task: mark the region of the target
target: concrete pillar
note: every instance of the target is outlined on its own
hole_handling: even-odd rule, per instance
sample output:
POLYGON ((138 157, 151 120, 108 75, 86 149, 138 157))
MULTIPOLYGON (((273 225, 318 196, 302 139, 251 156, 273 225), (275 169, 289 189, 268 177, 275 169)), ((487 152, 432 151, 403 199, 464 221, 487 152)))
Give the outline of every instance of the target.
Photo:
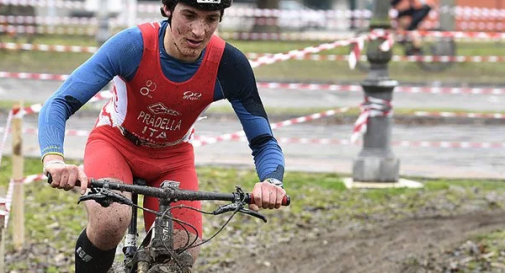
POLYGON ((108 7, 109 7, 108 0, 102 5, 98 6, 95 15, 96 13, 98 23, 98 27, 95 38, 98 45, 99 46, 103 45, 111 36, 110 23, 109 24, 110 18, 110 13, 108 7))
POLYGON ((356 20, 354 12, 357 10, 357 5, 356 0, 349 0, 349 10, 351 11, 351 15, 349 19, 349 28, 350 30, 354 30, 357 28, 356 24, 356 20))
POLYGON ((441 29, 442 29, 446 31, 455 31, 456 29, 455 14, 455 10, 456 0, 441 0, 440 2, 439 13, 439 20, 441 29))
MULTIPOLYGON (((363 138, 363 149, 353 163, 353 180, 364 182, 397 182, 399 179, 399 168, 400 162, 393 153, 390 144, 391 140, 392 118, 389 116, 378 116, 368 118, 367 130, 363 138)), ((365 96, 391 102, 393 95, 393 90, 399 83, 389 78, 388 64, 392 57, 392 51, 383 51, 380 48, 385 39, 377 39, 369 42, 366 54, 367 58, 371 65, 371 69, 365 80, 361 84, 364 90, 365 96)), ((388 14, 390 6, 389 0, 374 0, 373 15, 371 21, 370 29, 390 29, 391 25, 388 14)))

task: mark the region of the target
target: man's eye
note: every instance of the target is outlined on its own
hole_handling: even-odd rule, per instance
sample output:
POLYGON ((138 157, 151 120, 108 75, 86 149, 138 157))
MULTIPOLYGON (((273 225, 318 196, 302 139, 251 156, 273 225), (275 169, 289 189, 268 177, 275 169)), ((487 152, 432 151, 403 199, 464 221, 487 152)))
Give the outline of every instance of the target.
POLYGON ((217 17, 211 17, 206 20, 210 23, 213 23, 219 20, 218 19, 217 17))

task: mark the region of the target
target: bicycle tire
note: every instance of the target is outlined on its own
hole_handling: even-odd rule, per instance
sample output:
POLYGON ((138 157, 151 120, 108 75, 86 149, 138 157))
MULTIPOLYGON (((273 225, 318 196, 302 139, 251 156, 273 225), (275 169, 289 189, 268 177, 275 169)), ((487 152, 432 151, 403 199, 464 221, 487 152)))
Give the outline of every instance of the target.
POLYGON ((123 263, 114 263, 112 267, 106 272, 109 273, 125 273, 126 271, 126 269, 123 263))
MULTIPOLYGON (((421 57, 425 56, 442 57, 440 56, 453 57, 456 55, 456 45, 453 37, 428 37, 422 36, 422 44, 421 51, 419 55, 421 57)), ((451 67, 454 62, 450 59, 447 61, 442 62, 440 61, 425 61, 422 59, 417 62, 419 67, 425 71, 432 72, 440 72, 446 70, 451 67)), ((442 28, 427 30, 430 31, 444 31, 442 28)))

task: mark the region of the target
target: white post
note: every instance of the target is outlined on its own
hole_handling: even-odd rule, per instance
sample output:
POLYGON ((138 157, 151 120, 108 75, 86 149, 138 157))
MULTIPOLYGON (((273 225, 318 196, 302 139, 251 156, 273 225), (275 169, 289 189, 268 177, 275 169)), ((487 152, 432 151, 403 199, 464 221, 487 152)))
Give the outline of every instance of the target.
POLYGON ((49 25, 53 26, 55 25, 56 13, 56 5, 55 0, 48 0, 47 11, 48 15, 48 18, 51 18, 50 22, 49 20, 49 25))
POLYGON ((136 19, 137 21, 137 0, 128 0, 128 27, 132 27, 136 25, 137 24, 136 19))
POLYGON ((21 183, 24 173, 24 168, 23 147, 22 143, 23 137, 22 133, 23 123, 23 119, 21 110, 23 103, 13 105, 13 110, 20 111, 14 115, 12 122, 12 178, 16 181, 14 184, 12 207, 11 211, 13 218, 13 242, 15 250, 19 250, 23 247, 24 243, 25 228, 24 223, 24 184, 21 183))

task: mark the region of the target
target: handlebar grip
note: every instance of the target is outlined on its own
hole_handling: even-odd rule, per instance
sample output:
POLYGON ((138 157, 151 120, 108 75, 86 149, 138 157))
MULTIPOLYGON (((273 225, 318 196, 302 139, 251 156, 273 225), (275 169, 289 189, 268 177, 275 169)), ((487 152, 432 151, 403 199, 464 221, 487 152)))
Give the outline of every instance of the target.
MULTIPOLYGON (((47 179, 48 184, 52 184, 53 178, 52 180, 52 175, 48 172, 47 171, 46 175, 48 179, 48 181, 47 179)), ((75 187, 80 187, 80 185, 81 185, 79 180, 77 180, 75 184, 75 187)))
MULTIPOLYGON (((290 197, 289 195, 285 195, 281 203, 282 206, 289 206, 290 204, 290 197)), ((254 196, 251 192, 249 195, 250 204, 254 204, 255 203, 254 198, 254 196)))

